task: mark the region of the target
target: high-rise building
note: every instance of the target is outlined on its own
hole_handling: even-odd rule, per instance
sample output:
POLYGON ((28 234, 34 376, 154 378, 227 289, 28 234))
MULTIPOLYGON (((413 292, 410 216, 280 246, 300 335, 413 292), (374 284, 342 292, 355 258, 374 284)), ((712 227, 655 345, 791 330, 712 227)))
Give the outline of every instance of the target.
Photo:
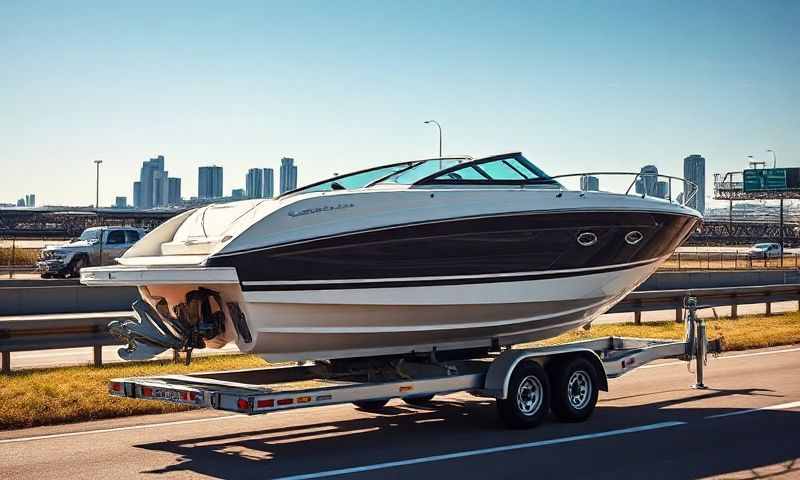
POLYGON ((638 194, 645 194, 649 196, 656 196, 656 185, 658 181, 658 169, 653 165, 647 165, 641 168, 639 177, 636 181, 635 189, 638 194))
POLYGON ((269 168, 263 168, 263 198, 273 198, 274 194, 274 173, 273 169, 269 168))
POLYGON ((17 206, 20 207, 25 207, 25 199, 23 198, 21 198, 17 200, 17 206))
POLYGON ((285 157, 281 159, 280 176, 280 193, 282 194, 297 188, 297 168, 294 164, 294 158, 285 157))
POLYGON ((181 179, 176 177, 168 177, 168 193, 167 195, 168 205, 172 206, 180 204, 182 199, 181 192, 181 179))
MULTIPOLYGON (((154 179, 158 172, 164 172, 164 156, 160 155, 155 158, 152 158, 147 161, 143 162, 140 172, 139 187, 139 203, 134 203, 135 207, 141 209, 148 209, 158 205, 155 201, 154 186, 154 179)), ((134 199, 136 199, 136 186, 134 183, 134 199)))
POLYGON ((585 175, 580 178, 580 189, 583 191, 599 191, 599 180, 597 177, 589 175, 585 175))
POLYGON ((218 166, 199 167, 198 188, 198 196, 200 199, 219 198, 223 196, 223 168, 218 166))
POLYGON ((126 209, 127 207, 127 197, 123 196, 116 196, 115 201, 114 208, 119 209, 126 209))
POLYGON ((263 198, 263 189, 264 185, 263 174, 263 170, 259 168, 250 168, 246 174, 245 189, 247 198, 263 198))
POLYGON ((133 185, 133 206, 138 209, 141 208, 142 201, 141 182, 136 180, 133 185))
POLYGON ((35 207, 35 202, 36 204, 35 198, 35 194, 26 194, 25 197, 25 206, 31 207, 35 207))
POLYGON ((168 172, 163 170, 157 170, 153 172, 153 183, 152 190, 153 194, 152 203, 152 207, 166 207, 168 204, 169 182, 168 172))
POLYGON ((231 197, 234 199, 240 200, 245 198, 245 190, 243 189, 233 189, 232 192, 231 197))
POLYGON ((693 154, 684 158, 684 178, 689 181, 693 182, 699 188, 695 196, 688 202, 688 206, 697 210, 702 214, 705 208, 705 158, 698 154, 693 154))
POLYGON ((664 181, 657 181, 655 189, 655 197, 666 199, 670 195, 668 182, 664 181))

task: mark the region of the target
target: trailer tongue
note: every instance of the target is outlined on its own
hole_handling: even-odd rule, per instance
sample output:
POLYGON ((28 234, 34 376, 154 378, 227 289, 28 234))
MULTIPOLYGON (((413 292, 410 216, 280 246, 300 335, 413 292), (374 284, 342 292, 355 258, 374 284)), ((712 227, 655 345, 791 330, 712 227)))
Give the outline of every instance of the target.
POLYGON ((110 395, 167 402, 249 414, 259 414, 282 410, 352 402, 364 410, 380 410, 391 398, 400 398, 413 405, 429 401, 434 395, 466 391, 478 396, 496 398, 501 419, 509 428, 528 428, 538 425, 550 410, 563 421, 580 421, 589 417, 594 410, 599 390, 608 390, 607 378, 615 378, 654 360, 665 358, 678 358, 696 362, 697 388, 704 388, 703 369, 707 353, 718 353, 722 350, 721 340, 707 341, 704 321, 695 315, 696 303, 689 299, 686 336, 680 341, 609 337, 540 348, 508 349, 476 359, 466 358, 448 361, 438 360, 435 356, 395 358, 384 357, 311 363, 304 365, 194 374, 114 379, 109 384, 110 395))

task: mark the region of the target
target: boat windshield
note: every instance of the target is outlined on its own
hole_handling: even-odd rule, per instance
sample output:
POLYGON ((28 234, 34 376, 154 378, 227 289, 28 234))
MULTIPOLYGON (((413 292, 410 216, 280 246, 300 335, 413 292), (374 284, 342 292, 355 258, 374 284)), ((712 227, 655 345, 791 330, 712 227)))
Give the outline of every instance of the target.
POLYGON ((386 184, 411 185, 424 178, 443 170, 456 166, 464 160, 462 159, 454 159, 433 159, 420 162, 411 168, 399 172, 377 183, 386 184))
POLYGON ((466 185, 488 185, 492 184, 505 185, 551 185, 558 186, 558 183, 529 161, 521 153, 513 153, 476 160, 452 167, 420 179, 416 185, 441 184, 466 185))
POLYGON ((363 188, 368 186, 384 178, 413 167, 418 162, 404 162, 401 163, 377 167, 352 173, 342 175, 327 179, 286 193, 280 196, 293 195, 299 193, 306 193, 323 191, 344 190, 363 188))

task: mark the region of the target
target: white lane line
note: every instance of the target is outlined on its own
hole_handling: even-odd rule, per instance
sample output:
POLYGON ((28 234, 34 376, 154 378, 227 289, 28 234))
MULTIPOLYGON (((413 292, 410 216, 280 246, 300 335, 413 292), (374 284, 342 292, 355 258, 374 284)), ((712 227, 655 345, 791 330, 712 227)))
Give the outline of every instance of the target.
POLYGON ((749 409, 719 414, 703 417, 706 419, 713 419, 740 415, 747 414, 760 411, 766 411, 787 410, 800 407, 800 401, 795 401, 797 402, 792 402, 781 404, 758 408, 749 409))
POLYGON ((676 421, 663 422, 634 427, 546 440, 512 445, 464 451, 439 455, 354 467, 277 478, 276 480, 303 480, 337 476, 384 469, 442 461, 489 454, 560 444, 598 438, 608 437, 685 425, 688 422, 676 421))
POLYGON ((0 440, 0 444, 14 443, 39 440, 68 437, 102 433, 153 428, 164 426, 180 425, 198 423, 210 422, 236 418, 248 418, 248 415, 236 414, 230 414, 222 416, 209 418, 186 420, 159 423, 138 425, 123 427, 72 432, 36 436, 15 438, 0 440))
MULTIPOLYGON (((715 358, 714 361, 721 360, 732 359, 749 357, 769 355, 788 353, 796 352, 800 352, 800 347, 796 348, 792 348, 770 351, 730 355, 726 355, 715 358)), ((686 362, 682 361, 675 361, 672 362, 641 366, 639 369, 659 368, 662 367, 678 365, 685 365, 686 362)))

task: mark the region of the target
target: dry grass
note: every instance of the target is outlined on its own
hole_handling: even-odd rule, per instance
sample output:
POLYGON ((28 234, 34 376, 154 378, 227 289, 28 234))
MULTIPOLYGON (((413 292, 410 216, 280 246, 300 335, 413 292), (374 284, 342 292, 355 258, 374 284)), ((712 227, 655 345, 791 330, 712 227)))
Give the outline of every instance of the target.
MULTIPOLYGON (((13 254, 13 262, 10 264, 17 265, 22 265, 26 266, 35 264, 38 259, 40 249, 30 248, 15 248, 13 254)), ((7 266, 12 259, 12 249, 9 247, 2 247, 0 250, 0 266, 7 266)))
POLYGON ((266 363, 258 357, 249 355, 221 355, 197 358, 188 366, 166 362, 147 362, 106 365, 102 367, 72 367, 30 370, 14 372, 10 375, 0 375, 0 430, 77 422, 82 421, 146 414, 174 412, 189 409, 181 406, 160 402, 116 398, 108 396, 107 385, 110 378, 139 376, 262 367, 266 363))
MULTIPOLYGON (((800 343, 800 311, 781 315, 766 316, 743 316, 736 320, 732 319, 707 320, 707 330, 709 338, 724 337, 725 349, 731 351, 793 344, 800 343)), ((669 321, 663 322, 647 322, 638 326, 632 323, 595 325, 588 331, 581 329, 572 331, 555 338, 542 342, 537 342, 538 345, 549 345, 608 336, 618 336, 660 339, 673 339, 682 338, 684 331, 684 325, 669 321)))
MULTIPOLYGON (((247 355, 226 355, 197 358, 189 367, 166 362, 128 363, 99 367, 74 367, 21 371, 0 377, 0 430, 77 422, 89 420, 180 411, 188 408, 161 402, 145 401, 110 397, 107 392, 107 384, 110 378, 262 367, 266 365, 259 357, 247 355)), ((743 317, 737 320, 725 319, 708 321, 709 338, 724 336, 727 350, 737 350, 800 343, 800 312, 768 317, 759 316, 743 317)), ((613 335, 618 336, 670 339, 682 338, 684 326, 673 322, 649 322, 639 326, 630 323, 622 324, 598 325, 587 331, 577 330, 539 344, 552 344, 613 335)))

